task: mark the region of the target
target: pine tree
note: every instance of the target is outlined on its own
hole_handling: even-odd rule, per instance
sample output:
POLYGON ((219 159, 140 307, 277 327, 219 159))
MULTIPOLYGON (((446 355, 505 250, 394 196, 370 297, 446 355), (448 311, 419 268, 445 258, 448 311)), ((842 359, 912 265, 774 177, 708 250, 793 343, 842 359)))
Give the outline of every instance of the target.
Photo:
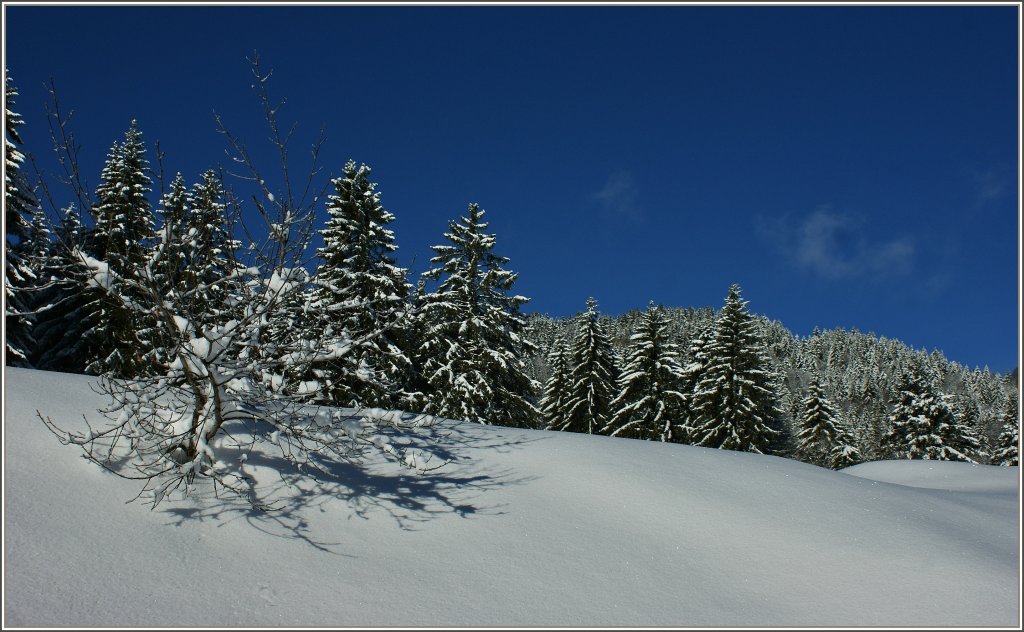
POLYGON ((193 310, 201 313, 203 322, 220 324, 230 319, 228 301, 230 288, 228 279, 240 267, 235 256, 241 244, 231 236, 224 190, 217 172, 213 170, 208 170, 201 175, 201 181, 193 185, 187 200, 190 207, 185 216, 184 257, 185 261, 184 286, 193 292, 193 310))
POLYGON ((886 448, 884 452, 888 458, 940 460, 975 462, 971 455, 979 447, 977 439, 969 429, 961 426, 955 416, 948 396, 936 393, 933 388, 920 373, 912 369, 903 373, 896 402, 889 417, 890 431, 882 438, 886 448))
POLYGON ((1002 417, 1002 427, 998 439, 997 447, 992 456, 991 463, 995 465, 1006 466, 1019 466, 1019 406, 1017 394, 1013 392, 1008 394, 1002 417))
POLYGON ((683 423, 674 439, 678 442, 689 444, 700 439, 696 431, 696 417, 693 410, 693 397, 702 376, 707 369, 708 361, 707 345, 713 336, 713 327, 709 326, 702 329, 692 338, 690 346, 690 361, 683 367, 682 380, 680 388, 683 395, 683 423))
POLYGON ((572 349, 569 394, 565 402, 563 417, 554 425, 549 425, 547 429, 595 434, 607 425, 612 413, 611 403, 615 397, 619 371, 610 339, 598 317, 597 304, 595 298, 587 298, 587 311, 577 316, 576 329, 576 338, 572 349))
POLYGON ((610 405, 614 415, 600 433, 605 434, 666 442, 679 436, 685 405, 681 388, 684 373, 678 359, 677 346, 669 341, 667 332, 668 322, 661 309, 652 303, 642 315, 636 332, 631 336, 632 346, 621 376, 618 395, 610 405))
POLYGON ((101 182, 96 191, 97 202, 91 211, 96 225, 91 246, 91 255, 109 265, 111 272, 120 277, 128 277, 143 266, 147 260, 147 247, 154 237, 154 220, 147 194, 151 192, 151 180, 149 176, 149 163, 145 156, 145 146, 136 121, 132 120, 123 143, 115 142, 110 151, 101 175, 101 182))
POLYGON ((95 308, 102 299, 103 290, 90 283, 91 274, 83 264, 79 254, 84 249, 87 232, 73 203, 64 210, 64 216, 56 233, 56 240, 49 261, 48 275, 56 279, 40 293, 39 301, 45 308, 40 310, 34 329, 36 345, 32 360, 33 366, 45 370, 75 373, 84 372, 90 358, 98 357, 101 352, 99 340, 86 334, 97 325, 102 313, 95 308))
POLYGON ((518 309, 529 299, 509 293, 518 275, 502 268, 509 260, 492 252, 496 242, 494 234, 485 233, 484 211, 476 204, 469 204, 467 216, 449 223, 449 231, 444 236, 451 244, 434 246, 433 268, 423 274, 426 279, 440 282, 437 289, 422 296, 419 325, 423 342, 419 349, 421 370, 426 382, 426 413, 487 424, 533 427, 538 423, 539 412, 530 399, 538 386, 526 375, 525 356, 536 348, 523 337, 525 322, 518 309))
POLYGON ((732 285, 716 324, 714 337, 707 346, 708 364, 694 392, 691 406, 695 420, 696 446, 762 453, 767 452, 781 433, 779 410, 766 355, 753 318, 746 310, 746 302, 741 299, 739 285, 732 285))
POLYGON ((556 426, 560 424, 566 407, 566 403, 571 384, 569 358, 570 350, 566 338, 561 337, 556 340, 554 347, 549 356, 549 361, 551 368, 551 374, 545 385, 544 394, 540 404, 544 423, 548 426, 556 426))
POLYGON ((858 440, 844 423, 839 426, 839 434, 835 443, 829 453, 827 462, 827 466, 832 469, 837 470, 852 466, 862 462, 865 460, 859 449, 856 445, 858 440))
POLYGON ((106 293, 88 309, 96 312, 95 325, 84 334, 91 338, 92 346, 100 350, 97 357, 91 358, 86 370, 93 373, 109 373, 121 377, 134 377, 153 368, 148 364, 158 342, 139 333, 155 328, 143 312, 126 306, 144 304, 147 299, 125 281, 137 280, 148 259, 149 247, 154 238, 153 215, 146 196, 151 190, 145 149, 137 123, 133 120, 123 143, 115 143, 109 152, 96 193, 97 201, 92 210, 95 226, 89 246, 93 260, 89 264, 93 271, 86 283, 110 283, 114 292, 124 292, 127 301, 116 300, 106 293))
POLYGON ((405 349, 399 326, 404 314, 411 287, 405 269, 398 266, 391 254, 397 250, 393 231, 387 227, 395 217, 382 206, 375 183, 369 182, 370 168, 350 160, 344 165, 343 176, 332 181, 335 191, 329 198, 327 224, 321 232, 325 245, 316 252, 321 261, 315 276, 322 326, 347 337, 358 348, 327 368, 332 403, 339 405, 396 406, 411 407, 415 397, 402 390, 410 381, 412 363, 405 349))
POLYGON ((5 266, 5 332, 6 364, 16 366, 29 366, 30 355, 35 344, 31 331, 33 324, 32 305, 33 301, 32 288, 37 282, 32 255, 32 242, 44 236, 33 234, 31 222, 33 214, 39 205, 22 172, 25 157, 17 147, 23 142, 17 129, 25 123, 13 110, 18 92, 6 74, 5 99, 5 212, 6 249, 5 266))
POLYGON ((165 250, 159 257, 154 276, 161 290, 166 293, 174 289, 183 290, 186 284, 185 277, 188 271, 186 246, 185 242, 187 229, 185 219, 191 208, 191 201, 185 181, 181 173, 177 173, 168 190, 160 199, 160 213, 162 217, 160 244, 165 250))
POLYGON ((831 402, 823 395, 818 379, 814 378, 810 386, 808 396, 803 402, 804 411, 800 419, 800 430, 797 436, 797 446, 795 456, 799 459, 816 465, 838 469, 852 465, 862 460, 856 447, 852 436, 831 402))

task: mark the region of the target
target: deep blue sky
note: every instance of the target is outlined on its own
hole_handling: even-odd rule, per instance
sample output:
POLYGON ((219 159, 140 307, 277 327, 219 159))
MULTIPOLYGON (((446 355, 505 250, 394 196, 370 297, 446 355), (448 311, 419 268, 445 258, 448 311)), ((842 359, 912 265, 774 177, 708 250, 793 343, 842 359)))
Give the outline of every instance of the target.
POLYGON ((419 277, 448 223, 475 200, 486 210, 501 253, 521 276, 515 290, 532 299, 526 309, 562 316, 576 312, 592 294, 607 314, 642 308, 652 299, 668 306, 720 306, 731 282, 740 283, 752 309, 806 336, 813 328, 854 327, 945 354, 964 364, 1008 371, 1018 365, 1018 8, 1004 7, 593 7, 6 7, 6 63, 18 88, 27 149, 48 160, 44 81, 53 76, 82 146, 82 168, 94 186, 106 151, 136 116, 150 148, 159 139, 168 169, 194 181, 201 170, 224 162, 224 143, 210 115, 215 108, 273 172, 246 58, 255 48, 274 75, 269 88, 289 101, 279 114, 284 122, 299 121, 294 147, 297 165, 322 124, 328 128, 323 164, 335 176, 349 157, 372 166, 384 203, 394 214, 400 258, 419 277))

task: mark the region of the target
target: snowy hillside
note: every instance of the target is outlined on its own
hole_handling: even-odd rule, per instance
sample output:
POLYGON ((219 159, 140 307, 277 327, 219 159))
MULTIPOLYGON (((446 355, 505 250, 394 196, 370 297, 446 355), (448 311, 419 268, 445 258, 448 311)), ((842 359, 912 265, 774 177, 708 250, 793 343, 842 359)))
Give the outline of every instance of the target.
POLYGON ((437 471, 419 475, 385 462, 371 462, 368 470, 345 468, 341 480, 290 488, 266 469, 261 483, 275 488, 285 507, 278 513, 254 513, 232 500, 169 501, 153 511, 130 501, 140 486, 103 472, 57 441, 34 416, 37 408, 66 427, 100 418, 94 411, 102 402, 85 377, 8 368, 5 388, 4 623, 10 626, 444 626, 448 625, 677 626, 1019 626, 1019 469, 932 462, 881 462, 835 472, 780 458, 615 438, 446 423, 428 432, 451 463, 437 471))

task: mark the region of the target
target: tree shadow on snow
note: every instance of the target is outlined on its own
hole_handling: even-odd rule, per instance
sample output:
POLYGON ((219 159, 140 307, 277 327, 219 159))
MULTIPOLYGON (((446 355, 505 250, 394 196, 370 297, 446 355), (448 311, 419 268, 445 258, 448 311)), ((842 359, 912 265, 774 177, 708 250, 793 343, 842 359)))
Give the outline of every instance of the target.
POLYGON ((445 420, 434 425, 406 431, 388 427, 382 431, 393 446, 430 453, 427 471, 408 469, 372 451, 359 460, 316 461, 324 471, 312 473, 274 452, 268 443, 251 440, 252 428, 233 427, 237 436, 249 436, 248 445, 240 445, 232 459, 230 450, 219 449, 217 457, 231 459, 244 477, 251 499, 218 490, 211 484, 193 491, 187 499, 163 502, 159 507, 176 526, 195 521, 215 520, 221 526, 240 519, 262 532, 278 537, 298 539, 320 550, 333 553, 343 543, 323 541, 322 534, 335 532, 338 518, 370 520, 387 519, 406 531, 418 530, 424 523, 448 516, 471 519, 505 514, 506 503, 488 501, 487 492, 498 488, 528 483, 537 477, 518 475, 511 467, 495 465, 488 455, 508 453, 545 438, 544 432, 531 433, 445 420), (270 510, 256 509, 250 501, 253 497, 270 506, 270 510))

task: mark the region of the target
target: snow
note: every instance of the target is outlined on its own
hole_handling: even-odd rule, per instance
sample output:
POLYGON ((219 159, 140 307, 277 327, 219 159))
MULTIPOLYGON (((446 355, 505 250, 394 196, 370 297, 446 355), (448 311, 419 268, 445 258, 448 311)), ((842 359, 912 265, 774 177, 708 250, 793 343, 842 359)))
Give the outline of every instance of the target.
POLYGON ((1016 494, 1018 487, 1017 473, 1019 468, 995 468, 991 466, 960 462, 925 460, 908 461, 885 461, 864 463, 842 470, 843 473, 882 482, 919 488, 952 491, 1016 494))
MULTIPOLYGON (((388 443, 450 462, 438 470, 418 474, 376 455, 362 468, 337 464, 338 479, 282 479, 266 465, 284 466, 273 450, 254 445, 245 466, 262 487, 275 493, 282 509, 272 513, 256 513, 235 501, 206 495, 186 501, 167 499, 155 511, 131 502, 140 486, 105 473, 52 436, 35 416, 36 408, 66 427, 97 421, 102 399, 89 389, 92 378, 7 368, 5 385, 4 626, 310 627, 315 626, 915 626, 1020 626, 1019 468, 916 461, 868 463, 837 472, 774 457, 634 440, 441 421, 435 426, 388 434, 388 443)), ((368 411, 368 419, 384 417, 384 411, 368 411)))

